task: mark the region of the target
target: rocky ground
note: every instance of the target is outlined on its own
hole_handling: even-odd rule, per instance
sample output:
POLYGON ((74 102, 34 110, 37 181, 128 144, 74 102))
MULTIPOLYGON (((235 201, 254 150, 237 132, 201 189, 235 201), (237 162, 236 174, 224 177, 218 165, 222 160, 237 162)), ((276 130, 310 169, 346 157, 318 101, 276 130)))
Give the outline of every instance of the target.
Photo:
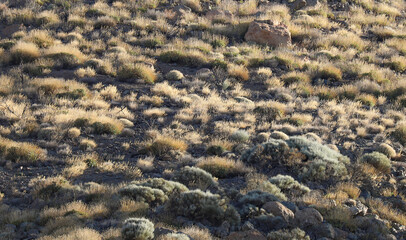
POLYGON ((98 0, 17 0, 0 4, 0 224, 0 239, 89 239, 183 239, 205 240, 211 239, 406 239, 406 164, 404 148, 406 141, 406 5, 404 1, 342 0, 333 1, 195 0, 98 0))

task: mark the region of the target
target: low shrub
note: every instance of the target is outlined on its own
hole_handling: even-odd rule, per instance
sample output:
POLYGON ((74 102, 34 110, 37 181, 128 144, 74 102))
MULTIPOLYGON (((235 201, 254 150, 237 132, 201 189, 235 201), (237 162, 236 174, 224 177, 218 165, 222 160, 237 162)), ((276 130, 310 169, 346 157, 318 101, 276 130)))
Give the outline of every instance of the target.
POLYGON ((234 132, 230 137, 231 140, 237 142, 244 142, 248 141, 250 137, 249 133, 244 130, 238 130, 234 132))
POLYGON ((145 186, 141 186, 136 184, 131 184, 129 185, 124 187, 119 190, 119 194, 122 196, 130 197, 131 198, 138 202, 142 202, 147 203, 153 206, 161 204, 167 201, 169 199, 168 198, 162 190, 145 186))
POLYGON ((218 157, 209 157, 199 162, 196 166, 210 173, 214 176, 219 178, 223 178, 232 177, 239 175, 243 175, 251 170, 245 166, 241 161, 235 161, 230 159, 218 157))
POLYGON ((135 184, 139 184, 138 185, 162 190, 165 194, 165 195, 170 196, 178 194, 189 190, 187 187, 182 184, 178 182, 167 180, 160 178, 150 178, 146 180, 135 184))
POLYGON ((126 220, 125 219, 121 232, 123 239, 128 240, 146 240, 153 239, 154 237, 154 224, 149 220, 145 218, 130 218, 126 220))
POLYGON ((240 221, 240 217, 236 210, 231 206, 226 204, 224 200, 220 198, 220 195, 209 193, 211 192, 204 192, 198 189, 181 193, 179 197, 173 198, 169 201, 167 206, 167 210, 177 215, 187 217, 197 221, 205 219, 209 221, 213 224, 218 225, 227 220, 231 224, 238 224, 240 221))
POLYGON ((284 175, 278 174, 279 175, 269 178, 269 182, 277 186, 281 191, 290 195, 302 195, 306 193, 310 192, 310 189, 306 186, 302 184, 297 181, 292 177, 288 175, 284 175))
POLYGON ((360 162, 365 163, 367 163, 371 165, 381 172, 385 173, 389 173, 391 168, 391 162, 385 154, 378 152, 373 152, 364 155, 361 157, 360 162))
POLYGON ((199 51, 182 51, 184 52, 177 50, 168 50, 170 51, 165 51, 161 53, 159 57, 161 61, 169 63, 176 63, 192 67, 200 67, 204 65, 208 64, 208 60, 206 56, 202 53, 199 51))
POLYGON ((295 228, 291 230, 280 229, 282 230, 280 230, 271 232, 267 235, 267 239, 272 240, 289 240, 293 239, 298 240, 310 240, 310 237, 307 235, 305 234, 307 233, 299 228, 295 228))
POLYGON ((173 179, 174 180, 184 184, 189 187, 196 187, 204 190, 212 186, 217 186, 217 182, 214 179, 212 175, 204 170, 199 168, 186 166, 174 174, 173 179))
POLYGON ((35 162, 40 160, 44 160, 46 157, 46 151, 35 145, 30 143, 24 142, 17 142, 4 138, 0 137, 0 155, 13 162, 35 162))
POLYGON ((16 64, 27 62, 31 62, 40 57, 40 52, 38 48, 34 43, 22 42, 20 41, 15 44, 10 50, 10 59, 11 63, 16 64))
POLYGON ((404 124, 397 126, 395 130, 392 133, 392 137, 393 135, 394 139, 400 143, 405 146, 406 144, 406 125, 404 124))
POLYGON ((139 64, 126 64, 120 67, 117 73, 117 75, 118 79, 124 81, 128 81, 136 79, 141 79, 147 82, 148 83, 153 83, 157 80, 157 76, 154 70, 150 67, 144 64, 137 63, 139 64))
POLYGON ((157 138, 152 142, 152 143, 146 146, 145 150, 148 152, 158 156, 161 155, 168 153, 168 152, 173 150, 182 151, 186 151, 188 146, 184 141, 172 138, 173 137, 167 137, 161 136, 157 138))

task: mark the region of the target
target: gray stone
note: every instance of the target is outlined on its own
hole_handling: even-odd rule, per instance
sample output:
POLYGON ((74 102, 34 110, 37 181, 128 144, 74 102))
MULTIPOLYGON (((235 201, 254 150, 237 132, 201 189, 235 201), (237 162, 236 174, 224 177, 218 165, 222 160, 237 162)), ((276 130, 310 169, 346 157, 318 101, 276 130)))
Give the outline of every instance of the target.
POLYGON ((321 224, 323 221, 323 217, 316 209, 312 208, 305 208, 305 209, 297 211, 295 214, 295 218, 294 221, 297 226, 304 227, 312 226, 321 224))

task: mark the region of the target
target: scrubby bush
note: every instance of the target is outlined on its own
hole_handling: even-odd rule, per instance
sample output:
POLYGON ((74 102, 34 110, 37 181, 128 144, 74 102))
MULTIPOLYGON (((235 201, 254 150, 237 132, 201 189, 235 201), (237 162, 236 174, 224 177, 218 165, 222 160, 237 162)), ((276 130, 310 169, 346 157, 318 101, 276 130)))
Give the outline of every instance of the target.
POLYGON ((279 131, 275 131, 271 133, 270 137, 274 139, 287 140, 289 139, 289 136, 283 132, 279 131))
POLYGON ((184 51, 184 52, 177 50, 170 50, 168 51, 162 52, 159 57, 161 61, 169 63, 176 63, 192 67, 200 67, 209 63, 207 58, 202 52, 198 51, 184 51))
POLYGON ((238 130, 236 131, 230 136, 231 140, 235 141, 236 142, 244 142, 248 141, 250 136, 249 133, 243 130, 238 130))
POLYGON ((385 143, 381 143, 377 148, 376 151, 384 154, 389 158, 392 158, 397 156, 396 152, 390 145, 385 143))
POLYGON ((168 79, 170 81, 176 81, 181 80, 185 77, 184 76, 181 71, 176 70, 172 70, 165 75, 166 79, 168 79))
POLYGON ((180 151, 186 151, 188 146, 184 141, 167 136, 167 137, 162 136, 158 136, 152 143, 147 145, 145 148, 146 151, 155 155, 159 156, 167 153, 173 150, 180 151))
POLYGON ((149 220, 145 218, 130 218, 126 220, 125 221, 121 230, 122 236, 125 240, 146 240, 153 239, 154 237, 154 224, 149 220))
POLYGON ((232 206, 228 206, 223 199, 221 199, 219 195, 208 192, 204 192, 198 189, 181 193, 179 197, 172 198, 168 203, 167 207, 168 211, 172 212, 177 215, 185 216, 194 220, 201 220, 205 219, 216 225, 220 224, 226 220, 233 224, 238 224, 240 220, 237 212, 232 206))
POLYGON ((254 190, 249 192, 245 195, 240 198, 237 203, 238 209, 241 216, 245 217, 251 215, 256 215, 261 214, 261 207, 266 203, 272 201, 281 201, 276 196, 271 194, 267 192, 264 192, 260 190, 254 190))
POLYGON ((17 42, 10 50, 10 55, 11 59, 10 59, 13 64, 18 64, 24 62, 29 62, 34 60, 40 57, 40 52, 37 46, 33 43, 21 42, 17 42))
POLYGON ((163 179, 161 178, 150 178, 142 182, 137 183, 138 185, 162 190, 167 196, 170 196, 174 194, 178 194, 182 192, 188 191, 189 189, 181 183, 163 179))
POLYGON ((129 185, 124 187, 119 190, 119 194, 123 196, 129 197, 139 202, 144 202, 153 205, 161 204, 167 201, 169 199, 168 198, 162 190, 145 186, 141 186, 136 184, 131 184, 129 185))
POLYGON ((137 79, 137 78, 142 79, 148 83, 153 83, 157 80, 157 76, 154 70, 150 67, 144 64, 126 64, 122 66, 121 66, 117 73, 117 76, 119 80, 126 81, 137 79))
POLYGON ((114 123, 108 123, 94 122, 91 126, 96 134, 112 134, 116 135, 120 134, 123 128, 122 125, 112 124, 114 123))
POLYGON ((235 161, 230 159, 218 157, 210 157, 208 158, 203 160, 198 163, 197 166, 198 167, 210 173, 214 176, 220 178, 224 178, 231 177, 244 174, 248 172, 250 169, 245 166, 241 161, 235 161))
POLYGON ((267 235, 267 239, 272 240, 310 240, 310 237, 305 234, 307 233, 299 228, 295 228, 291 230, 280 230, 271 232, 267 235))
POLYGON ((186 234, 180 233, 167 233, 169 234, 162 235, 156 240, 190 240, 190 239, 186 234))
POLYGON ((403 125, 399 125, 392 133, 392 135, 396 141, 400 142, 401 144, 405 146, 406 144, 406 126, 404 123, 403 125))
POLYGON ((188 186, 189 187, 197 187, 204 190, 212 186, 217 186, 217 182, 214 179, 211 174, 202 169, 199 168, 186 166, 174 174, 173 180, 180 182, 188 186))
POLYGON ((269 181, 273 184, 274 184, 284 192, 287 193, 295 195, 299 195, 310 192, 310 189, 306 186, 302 184, 297 181, 292 177, 288 175, 284 175, 278 174, 279 175, 270 178, 269 181))
POLYGON ((44 160, 46 156, 46 151, 35 145, 30 143, 24 142, 17 142, 4 138, 0 137, 0 155, 13 162, 35 162, 39 160, 44 160))
POLYGON ((378 152, 373 152, 364 155, 361 157, 360 162, 369 164, 376 168, 378 170, 384 173, 389 173, 390 171, 391 166, 391 162, 385 154, 378 152))

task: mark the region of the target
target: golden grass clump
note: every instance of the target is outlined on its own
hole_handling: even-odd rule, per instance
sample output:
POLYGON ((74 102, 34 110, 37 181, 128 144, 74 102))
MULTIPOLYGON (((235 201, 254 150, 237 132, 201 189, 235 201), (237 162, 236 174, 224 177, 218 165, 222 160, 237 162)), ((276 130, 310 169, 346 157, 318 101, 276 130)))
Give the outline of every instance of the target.
POLYGON ((13 64, 18 64, 22 62, 30 62, 40 57, 40 52, 38 46, 33 43, 18 41, 10 50, 10 59, 13 64))
POLYGON ((64 45, 60 44, 58 45, 54 45, 44 50, 44 56, 52 59, 58 62, 61 66, 62 67, 66 67, 68 68, 76 66, 83 63, 87 58, 87 56, 80 51, 77 47, 70 45, 64 45))
POLYGON ((157 80, 157 76, 153 68, 150 67, 144 64, 138 63, 136 64, 128 64, 124 65, 118 70, 117 75, 118 78, 123 81, 130 81, 138 78, 143 80, 147 82, 148 83, 153 83, 157 80))
POLYGON ((172 150, 176 150, 181 151, 183 152, 187 150, 188 146, 185 142, 179 139, 176 139, 169 136, 158 136, 158 137, 154 139, 154 141, 150 143, 145 147, 146 151, 155 155, 162 155, 167 153, 172 150))
POLYGON ((238 79, 238 80, 245 81, 249 80, 250 74, 249 76, 249 71, 245 66, 241 65, 230 64, 229 66, 228 64, 228 74, 232 77, 234 77, 238 79))
POLYGON ((244 163, 240 161, 235 161, 230 159, 214 156, 216 157, 210 157, 202 160, 198 162, 197 167, 201 168, 210 173, 214 176, 220 178, 226 178, 233 177, 238 175, 242 175, 250 171, 250 169, 244 165, 244 163))
POLYGON ((13 162, 35 162, 41 160, 46 160, 46 151, 35 145, 27 142, 17 142, 1 137, 0 138, 0 155, 13 162))
POLYGON ((26 41, 29 42, 35 43, 39 48, 45 48, 50 46, 54 44, 55 39, 50 35, 49 31, 43 30, 31 30, 25 38, 26 41))

